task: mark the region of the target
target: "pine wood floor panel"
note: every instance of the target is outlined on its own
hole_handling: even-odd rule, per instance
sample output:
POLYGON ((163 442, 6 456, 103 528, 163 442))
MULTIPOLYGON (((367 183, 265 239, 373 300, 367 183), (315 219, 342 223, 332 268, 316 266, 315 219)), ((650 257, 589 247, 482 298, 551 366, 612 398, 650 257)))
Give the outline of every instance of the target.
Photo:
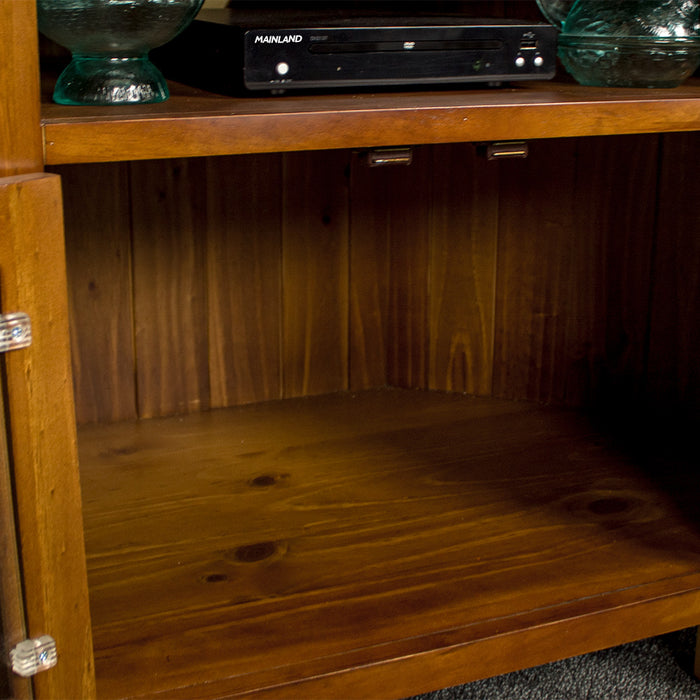
MULTIPOLYGON (((559 412, 528 404, 417 391, 381 390, 274 402, 183 417, 80 429, 89 574, 99 690, 103 698, 141 696, 221 697, 286 683, 306 697, 296 682, 397 661, 423 655, 432 659, 456 645, 483 644, 501 634, 541 635, 543 626, 600 614, 619 624, 631 606, 661 606, 647 618, 642 636, 687 620, 700 620, 700 523, 671 479, 662 490, 655 475, 614 447, 595 427, 573 412, 559 412), (657 601, 682 595, 691 598, 675 606, 657 601), (210 679, 211 690, 196 684, 210 679)), ((576 652, 585 637, 576 636, 568 646, 551 640, 538 650, 550 660, 576 652)))

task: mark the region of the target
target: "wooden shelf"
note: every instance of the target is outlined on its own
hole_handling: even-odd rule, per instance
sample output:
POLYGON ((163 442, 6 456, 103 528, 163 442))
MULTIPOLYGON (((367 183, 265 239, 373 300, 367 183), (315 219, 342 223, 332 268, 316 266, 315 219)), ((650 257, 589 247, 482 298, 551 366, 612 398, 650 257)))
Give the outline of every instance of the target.
POLYGON ((229 98, 173 84, 171 99, 159 105, 104 108, 60 106, 46 102, 41 110, 46 164, 57 164, 236 154, 437 143, 486 141, 700 130, 700 80, 694 79, 674 90, 596 89, 563 82, 523 83, 500 89, 472 89, 437 92, 246 97, 229 98))
POLYGON ((700 488, 694 474, 633 459, 580 415, 519 403, 416 391, 384 390, 281 401, 169 419, 83 427, 79 434, 87 553, 99 697, 212 698, 259 692, 264 697, 400 697, 697 624, 700 613, 700 522, 696 511, 700 488))

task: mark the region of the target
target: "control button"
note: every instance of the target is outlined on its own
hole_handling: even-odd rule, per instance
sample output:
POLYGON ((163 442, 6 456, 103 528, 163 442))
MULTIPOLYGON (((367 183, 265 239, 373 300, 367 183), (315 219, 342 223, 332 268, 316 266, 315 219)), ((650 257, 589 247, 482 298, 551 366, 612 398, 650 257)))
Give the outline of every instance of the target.
POLYGON ((533 62, 536 67, 540 67, 544 65, 544 60, 542 56, 539 55, 535 56, 535 57, 533 62))
POLYGON ((515 62, 516 67, 521 68, 525 66, 526 62, 524 57, 523 56, 520 56, 516 57, 515 62))
POLYGON ((288 63, 284 62, 278 62, 275 67, 275 71, 278 75, 283 76, 288 74, 290 67, 288 63))

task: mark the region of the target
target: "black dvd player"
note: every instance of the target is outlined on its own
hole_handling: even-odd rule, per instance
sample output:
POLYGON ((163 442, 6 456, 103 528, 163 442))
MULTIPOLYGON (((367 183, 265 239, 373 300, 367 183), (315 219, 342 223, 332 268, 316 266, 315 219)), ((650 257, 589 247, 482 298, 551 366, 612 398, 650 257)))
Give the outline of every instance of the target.
POLYGON ((201 12, 189 28, 155 58, 169 77, 214 91, 228 93, 239 90, 283 92, 289 90, 372 88, 384 86, 458 85, 468 83, 500 84, 504 82, 553 78, 556 66, 556 30, 549 24, 509 20, 422 16, 407 18, 390 16, 325 18, 321 17, 271 18, 255 26, 233 10, 209 10, 201 12))

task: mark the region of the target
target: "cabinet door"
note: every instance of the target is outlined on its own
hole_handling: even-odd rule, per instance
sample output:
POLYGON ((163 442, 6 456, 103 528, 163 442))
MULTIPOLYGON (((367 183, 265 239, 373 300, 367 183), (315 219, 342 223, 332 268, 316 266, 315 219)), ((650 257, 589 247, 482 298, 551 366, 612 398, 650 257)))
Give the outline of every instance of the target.
POLYGON ((29 682, 11 673, 8 666, 10 650, 26 637, 19 565, 17 550, 11 480, 5 430, 5 419, 3 395, 0 390, 0 636, 0 651, 3 655, 3 663, 0 663, 0 697, 25 698, 30 697, 29 682))
MULTIPOLYGON (((94 696, 94 676, 74 413, 68 325, 68 311, 60 177, 41 173, 0 178, 0 308, 3 313, 18 311, 28 313, 32 324, 32 346, 2 354, 6 423, 8 427, 8 449, 19 545, 27 634, 31 639, 48 633, 57 641, 58 666, 35 676, 33 683, 36 698, 89 698, 94 696)), ((3 601, 8 607, 17 606, 16 594, 3 601)))

